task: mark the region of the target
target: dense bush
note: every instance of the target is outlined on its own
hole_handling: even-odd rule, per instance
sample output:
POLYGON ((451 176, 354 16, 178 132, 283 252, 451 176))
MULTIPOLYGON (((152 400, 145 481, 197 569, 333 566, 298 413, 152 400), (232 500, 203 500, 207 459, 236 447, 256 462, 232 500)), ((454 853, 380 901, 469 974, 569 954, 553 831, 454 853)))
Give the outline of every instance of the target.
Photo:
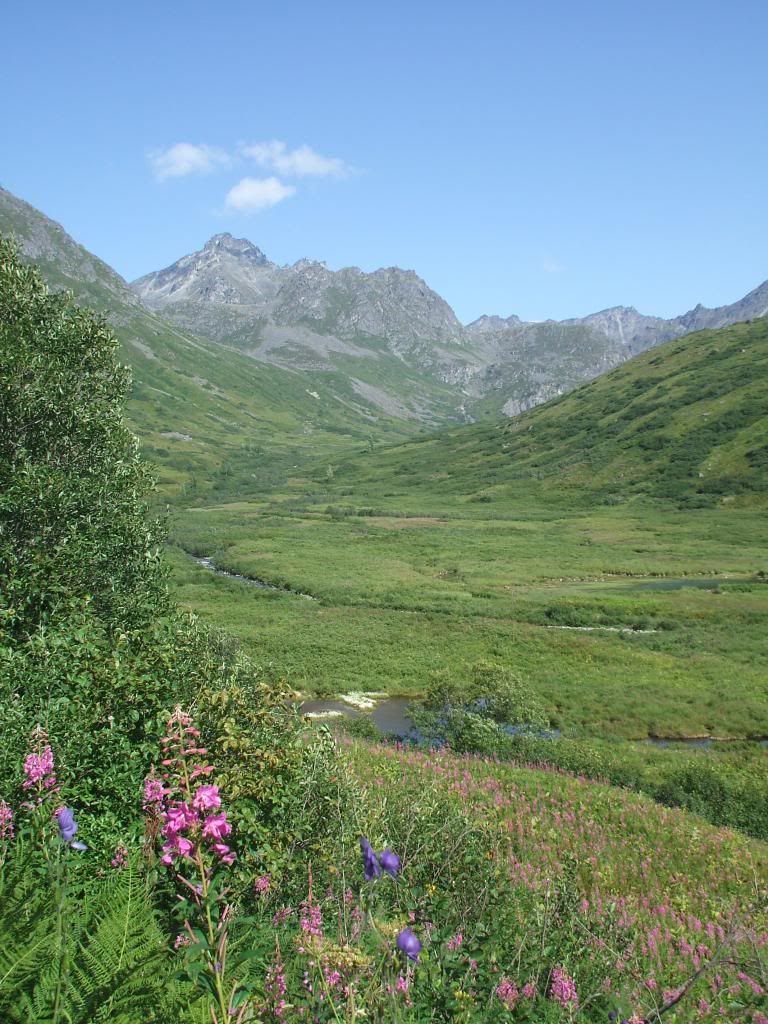
POLYGON ((500 754, 505 748, 509 729, 525 732, 541 730, 549 726, 549 717, 535 694, 509 668, 486 662, 477 662, 463 673, 437 672, 430 679, 424 701, 411 712, 414 724, 427 743, 445 743, 458 752, 500 754))

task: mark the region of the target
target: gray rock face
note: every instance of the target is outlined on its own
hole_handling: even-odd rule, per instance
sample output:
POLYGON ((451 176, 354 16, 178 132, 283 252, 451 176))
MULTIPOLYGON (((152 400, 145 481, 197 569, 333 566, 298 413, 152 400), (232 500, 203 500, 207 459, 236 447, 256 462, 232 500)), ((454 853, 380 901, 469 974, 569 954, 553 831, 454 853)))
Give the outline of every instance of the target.
POLYGON ((613 307, 579 319, 525 323, 518 317, 484 316, 463 328, 450 306, 413 272, 388 267, 369 274, 353 267, 332 272, 324 263, 304 259, 289 267, 278 267, 249 241, 218 234, 199 252, 186 256, 165 270, 144 276, 132 286, 143 301, 191 329, 216 340, 239 344, 257 359, 300 368, 330 367, 339 356, 353 356, 361 362, 377 360, 376 379, 381 379, 383 357, 396 357, 410 372, 456 390, 456 415, 470 417, 473 404, 490 399, 505 414, 514 415, 573 388, 651 346, 700 328, 721 326, 768 313, 768 281, 736 304, 711 311, 701 306, 671 321, 642 314, 632 307, 613 307))
MULTIPOLYGON (((238 330, 241 334, 250 319, 255 336, 260 334, 266 321, 278 325, 304 325, 317 334, 332 335, 347 341, 361 337, 386 340, 394 353, 406 352, 427 343, 462 343, 465 332, 450 307, 413 272, 390 268, 367 273, 353 267, 331 272, 324 263, 303 259, 286 268, 270 262, 251 242, 226 234, 214 236, 200 251, 184 257, 166 269, 143 276, 131 286, 146 305, 183 318, 187 327, 203 312, 195 306, 242 306, 238 330)), ((231 333, 229 322, 224 331, 214 331, 219 341, 231 333)), ((209 334, 209 316, 202 315, 209 334)), ((231 311, 221 311, 226 321, 231 311)))

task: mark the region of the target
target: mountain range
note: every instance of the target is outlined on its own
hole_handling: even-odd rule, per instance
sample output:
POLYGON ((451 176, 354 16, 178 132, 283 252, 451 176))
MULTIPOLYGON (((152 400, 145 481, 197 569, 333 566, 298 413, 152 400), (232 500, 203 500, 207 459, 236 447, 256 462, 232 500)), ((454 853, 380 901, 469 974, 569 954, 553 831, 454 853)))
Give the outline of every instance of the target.
MULTIPOLYGON (((392 267, 366 273, 355 267, 332 271, 324 263, 303 259, 290 266, 278 266, 250 241, 219 233, 200 250, 134 282, 132 287, 143 303, 179 325, 216 341, 238 345, 252 357, 276 365, 300 369, 331 367, 343 356, 362 368, 366 362, 393 356, 422 374, 457 389, 456 418, 473 419, 482 408, 513 415, 564 392, 655 345, 690 332, 755 318, 768 314, 768 281, 735 304, 710 310, 700 305, 673 320, 644 315, 629 307, 615 307, 578 319, 529 323, 515 317, 484 316, 465 327, 448 304, 412 271, 392 267)), ((410 407, 411 412, 423 419, 427 410, 410 407)))
POLYGON ((304 259, 290 266, 277 266, 253 243, 224 234, 214 236, 202 249, 130 285, 45 215, 11 193, 0 188, 0 233, 14 236, 26 256, 37 264, 52 287, 72 290, 77 300, 109 316, 135 377, 128 415, 150 459, 158 465, 165 494, 199 490, 250 493, 286 477, 306 452, 322 453, 331 465, 353 443, 394 443, 439 427, 518 414, 602 374, 645 349, 690 331, 758 318, 768 312, 768 281, 733 305, 710 310, 700 307, 672 320, 644 316, 623 306, 574 320, 527 323, 515 317, 486 316, 462 326, 450 306, 413 272, 388 267, 368 274, 354 267, 333 271, 320 262, 304 259))

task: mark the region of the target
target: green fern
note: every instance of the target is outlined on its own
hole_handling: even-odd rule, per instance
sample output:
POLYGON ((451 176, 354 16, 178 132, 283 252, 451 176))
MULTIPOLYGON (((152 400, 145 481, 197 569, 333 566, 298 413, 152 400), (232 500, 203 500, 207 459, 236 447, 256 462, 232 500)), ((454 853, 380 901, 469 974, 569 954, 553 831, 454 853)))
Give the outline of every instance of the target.
POLYGON ((156 919, 146 882, 132 863, 107 878, 75 908, 68 906, 63 943, 57 941, 54 896, 46 877, 18 855, 0 874, 0 1019, 11 1024, 164 1024, 182 1019, 171 1005, 189 1007, 183 1018, 193 1020, 197 1015, 192 1009, 191 989, 170 981, 172 966, 163 934, 156 919))

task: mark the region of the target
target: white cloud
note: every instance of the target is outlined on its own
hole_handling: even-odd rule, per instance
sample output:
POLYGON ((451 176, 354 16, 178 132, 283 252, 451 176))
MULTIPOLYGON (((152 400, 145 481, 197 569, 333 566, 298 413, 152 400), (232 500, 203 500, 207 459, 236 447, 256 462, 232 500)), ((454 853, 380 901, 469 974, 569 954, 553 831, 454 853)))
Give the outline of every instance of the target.
POLYGON ((231 159, 225 151, 210 146, 185 143, 178 143, 163 150, 156 150, 149 154, 149 160, 156 178, 160 181, 174 177, 182 177, 192 174, 206 174, 220 167, 228 167, 231 163, 231 159))
POLYGON ((281 141, 266 142, 241 146, 241 153, 261 166, 274 170, 285 175, 300 177, 308 176, 343 177, 352 169, 341 159, 322 156, 306 144, 290 150, 286 143, 281 141))
POLYGON ((551 274, 557 274, 565 272, 565 267, 554 259, 548 258, 544 258, 541 263, 541 269, 544 273, 551 274))
POLYGON ((236 184, 226 195, 225 204, 227 208, 247 213, 253 213, 273 206, 285 199, 295 194, 296 190, 294 186, 286 185, 274 177, 259 179, 246 177, 236 184))

